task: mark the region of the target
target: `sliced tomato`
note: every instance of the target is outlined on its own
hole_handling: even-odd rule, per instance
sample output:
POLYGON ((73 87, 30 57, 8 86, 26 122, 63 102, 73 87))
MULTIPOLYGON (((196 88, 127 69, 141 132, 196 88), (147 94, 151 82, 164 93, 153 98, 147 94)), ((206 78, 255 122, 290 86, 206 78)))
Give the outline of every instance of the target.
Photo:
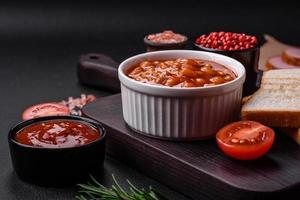
POLYGON ((40 104, 34 105, 28 108, 23 112, 22 117, 23 120, 28 120, 34 118, 46 116, 68 115, 70 114, 70 111, 68 107, 61 104, 55 103, 44 103, 40 104))
POLYGON ((218 145, 223 152, 227 155, 233 158, 241 160, 251 160, 256 159, 260 157, 266 153, 271 147, 274 141, 275 135, 274 131, 270 128, 261 124, 261 123, 253 121, 238 121, 240 122, 235 122, 228 125, 219 130, 216 136, 217 141, 218 145))

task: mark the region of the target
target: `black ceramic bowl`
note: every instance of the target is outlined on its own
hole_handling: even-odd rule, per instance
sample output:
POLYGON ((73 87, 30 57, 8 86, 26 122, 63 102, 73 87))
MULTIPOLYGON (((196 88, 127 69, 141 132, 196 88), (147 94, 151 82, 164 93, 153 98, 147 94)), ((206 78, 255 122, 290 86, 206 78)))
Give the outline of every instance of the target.
POLYGON ((194 47, 196 50, 200 50, 210 52, 221 54, 235 59, 242 63, 246 69, 246 79, 243 88, 243 96, 247 96, 253 94, 259 87, 262 73, 258 68, 258 64, 260 52, 260 48, 259 45, 255 46, 255 47, 243 50, 236 50, 232 51, 226 50, 220 50, 203 47, 202 46, 195 43, 194 42, 194 47))
POLYGON ((38 118, 25 121, 18 124, 11 129, 8 135, 8 139, 13 167, 18 176, 23 180, 37 185, 50 186, 65 186, 78 183, 87 179, 90 174, 99 174, 104 161, 105 153, 105 142, 106 134, 104 128, 97 122, 87 118, 71 116, 51 116, 38 118), (84 123, 93 127, 99 130, 101 134, 100 138, 87 144, 80 146, 65 148, 49 148, 35 147, 19 143, 14 139, 16 134, 22 129, 28 126, 38 122, 53 120, 72 120, 84 123))
POLYGON ((147 52, 153 51, 168 50, 180 49, 184 49, 187 44, 188 38, 186 36, 182 35, 185 39, 181 42, 175 43, 157 43, 152 41, 148 39, 148 35, 144 37, 144 43, 145 43, 147 48, 147 52))

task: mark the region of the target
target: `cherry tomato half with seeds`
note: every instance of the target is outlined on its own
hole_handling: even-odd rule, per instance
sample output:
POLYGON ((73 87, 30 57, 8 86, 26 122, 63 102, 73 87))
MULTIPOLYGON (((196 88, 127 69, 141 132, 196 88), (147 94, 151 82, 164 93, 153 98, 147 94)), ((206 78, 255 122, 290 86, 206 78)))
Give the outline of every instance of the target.
POLYGON ((22 115, 22 118, 24 121, 27 120, 39 117, 48 116, 54 116, 65 115, 69 115, 70 113, 70 111, 68 107, 61 104, 55 103, 43 103, 41 104, 33 105, 25 110, 22 115))
POLYGON ((267 153, 267 152, 271 147, 274 141, 275 135, 274 131, 270 128, 259 123, 254 121, 239 121, 227 125, 218 131, 216 137, 217 143, 221 150, 227 155, 233 158, 240 160, 253 160, 258 158, 262 156, 267 153))

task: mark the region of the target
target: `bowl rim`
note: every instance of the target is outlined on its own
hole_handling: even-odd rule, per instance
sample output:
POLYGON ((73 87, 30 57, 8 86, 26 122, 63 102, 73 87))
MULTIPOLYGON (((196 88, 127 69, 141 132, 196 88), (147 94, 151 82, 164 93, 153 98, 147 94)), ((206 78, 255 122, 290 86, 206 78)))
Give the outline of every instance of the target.
POLYGON ((64 115, 60 115, 62 116, 48 116, 35 118, 20 122, 13 126, 10 130, 8 134, 8 142, 19 146, 24 148, 49 151, 61 151, 73 149, 84 148, 94 145, 101 142, 102 141, 106 138, 106 131, 102 124, 95 120, 88 118, 80 116, 64 115), (16 134, 22 129, 33 124, 45 121, 50 121, 52 120, 70 120, 82 122, 98 129, 100 133, 100 137, 95 140, 90 142, 86 144, 81 145, 72 147, 64 147, 50 148, 34 146, 29 145, 25 144, 19 142, 14 139, 14 135, 16 134))
POLYGON ((187 44, 188 38, 188 37, 182 34, 177 33, 185 38, 184 39, 184 40, 180 42, 170 43, 157 43, 152 41, 148 39, 148 36, 152 34, 148 34, 145 36, 144 37, 143 41, 148 45, 154 47, 168 47, 181 46, 187 44))
MULTIPOLYGON (((125 84, 128 88, 128 84, 130 85, 134 85, 141 88, 153 90, 161 90, 173 92, 185 92, 208 91, 225 88, 230 86, 231 85, 235 85, 239 83, 240 81, 244 82, 246 74, 246 70, 242 63, 228 56, 223 55, 211 52, 202 51, 196 50, 163 50, 165 51, 160 51, 148 52, 140 54, 130 57, 125 60, 119 65, 118 72, 119 79, 121 83, 121 84, 125 84), (237 76, 234 80, 228 82, 213 86, 201 87, 188 87, 190 88, 184 87, 171 87, 160 85, 154 85, 140 82, 130 78, 125 74, 124 70, 130 62, 135 61, 133 60, 138 60, 142 57, 143 57, 162 54, 162 55, 167 54, 171 55, 176 53, 189 54, 189 53, 200 54, 208 56, 215 57, 222 59, 226 59, 229 60, 237 65, 241 72, 242 73, 238 74, 235 72, 237 76)), ((230 67, 224 66, 231 70, 232 70, 230 67)), ((190 56, 185 56, 188 57, 192 57, 190 56)))
POLYGON ((204 47, 196 43, 196 41, 194 41, 193 45, 197 48, 201 50, 208 51, 206 52, 225 53, 225 52, 232 53, 230 52, 234 53, 243 52, 250 51, 254 51, 260 48, 260 45, 258 44, 250 48, 241 50, 222 50, 210 48, 204 47))

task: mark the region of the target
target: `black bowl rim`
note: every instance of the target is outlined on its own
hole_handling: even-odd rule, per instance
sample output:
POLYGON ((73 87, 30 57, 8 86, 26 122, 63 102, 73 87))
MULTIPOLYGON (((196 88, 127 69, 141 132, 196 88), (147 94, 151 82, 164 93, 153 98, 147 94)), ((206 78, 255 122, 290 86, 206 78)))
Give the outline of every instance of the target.
POLYGON ((150 46, 155 47, 173 47, 186 45, 188 41, 188 37, 182 34, 179 35, 181 35, 185 38, 184 39, 182 42, 172 43, 157 43, 152 41, 147 38, 150 34, 147 34, 144 38, 144 43, 145 43, 150 46))
POLYGON ((246 49, 240 50, 222 50, 210 48, 204 47, 198 44, 196 44, 195 42, 193 43, 195 47, 199 48, 201 50, 213 52, 218 53, 223 53, 227 52, 229 53, 233 52, 231 53, 238 52, 243 52, 252 51, 256 50, 260 48, 260 45, 257 44, 256 46, 246 49))
POLYGON ((63 115, 61 116, 48 116, 35 118, 24 121, 21 122, 13 126, 10 130, 8 134, 8 141, 13 143, 24 148, 40 150, 55 151, 61 151, 66 150, 83 148, 94 145, 100 142, 106 138, 106 131, 102 124, 95 120, 89 118, 78 116, 73 116, 63 115), (99 129, 100 133, 101 134, 99 138, 89 143, 78 146, 70 147, 54 148, 50 148, 40 147, 23 144, 19 142, 18 142, 14 139, 14 135, 20 130, 23 128, 32 124, 44 121, 54 120, 58 120, 60 119, 71 120, 78 121, 82 121, 95 127, 99 129))

